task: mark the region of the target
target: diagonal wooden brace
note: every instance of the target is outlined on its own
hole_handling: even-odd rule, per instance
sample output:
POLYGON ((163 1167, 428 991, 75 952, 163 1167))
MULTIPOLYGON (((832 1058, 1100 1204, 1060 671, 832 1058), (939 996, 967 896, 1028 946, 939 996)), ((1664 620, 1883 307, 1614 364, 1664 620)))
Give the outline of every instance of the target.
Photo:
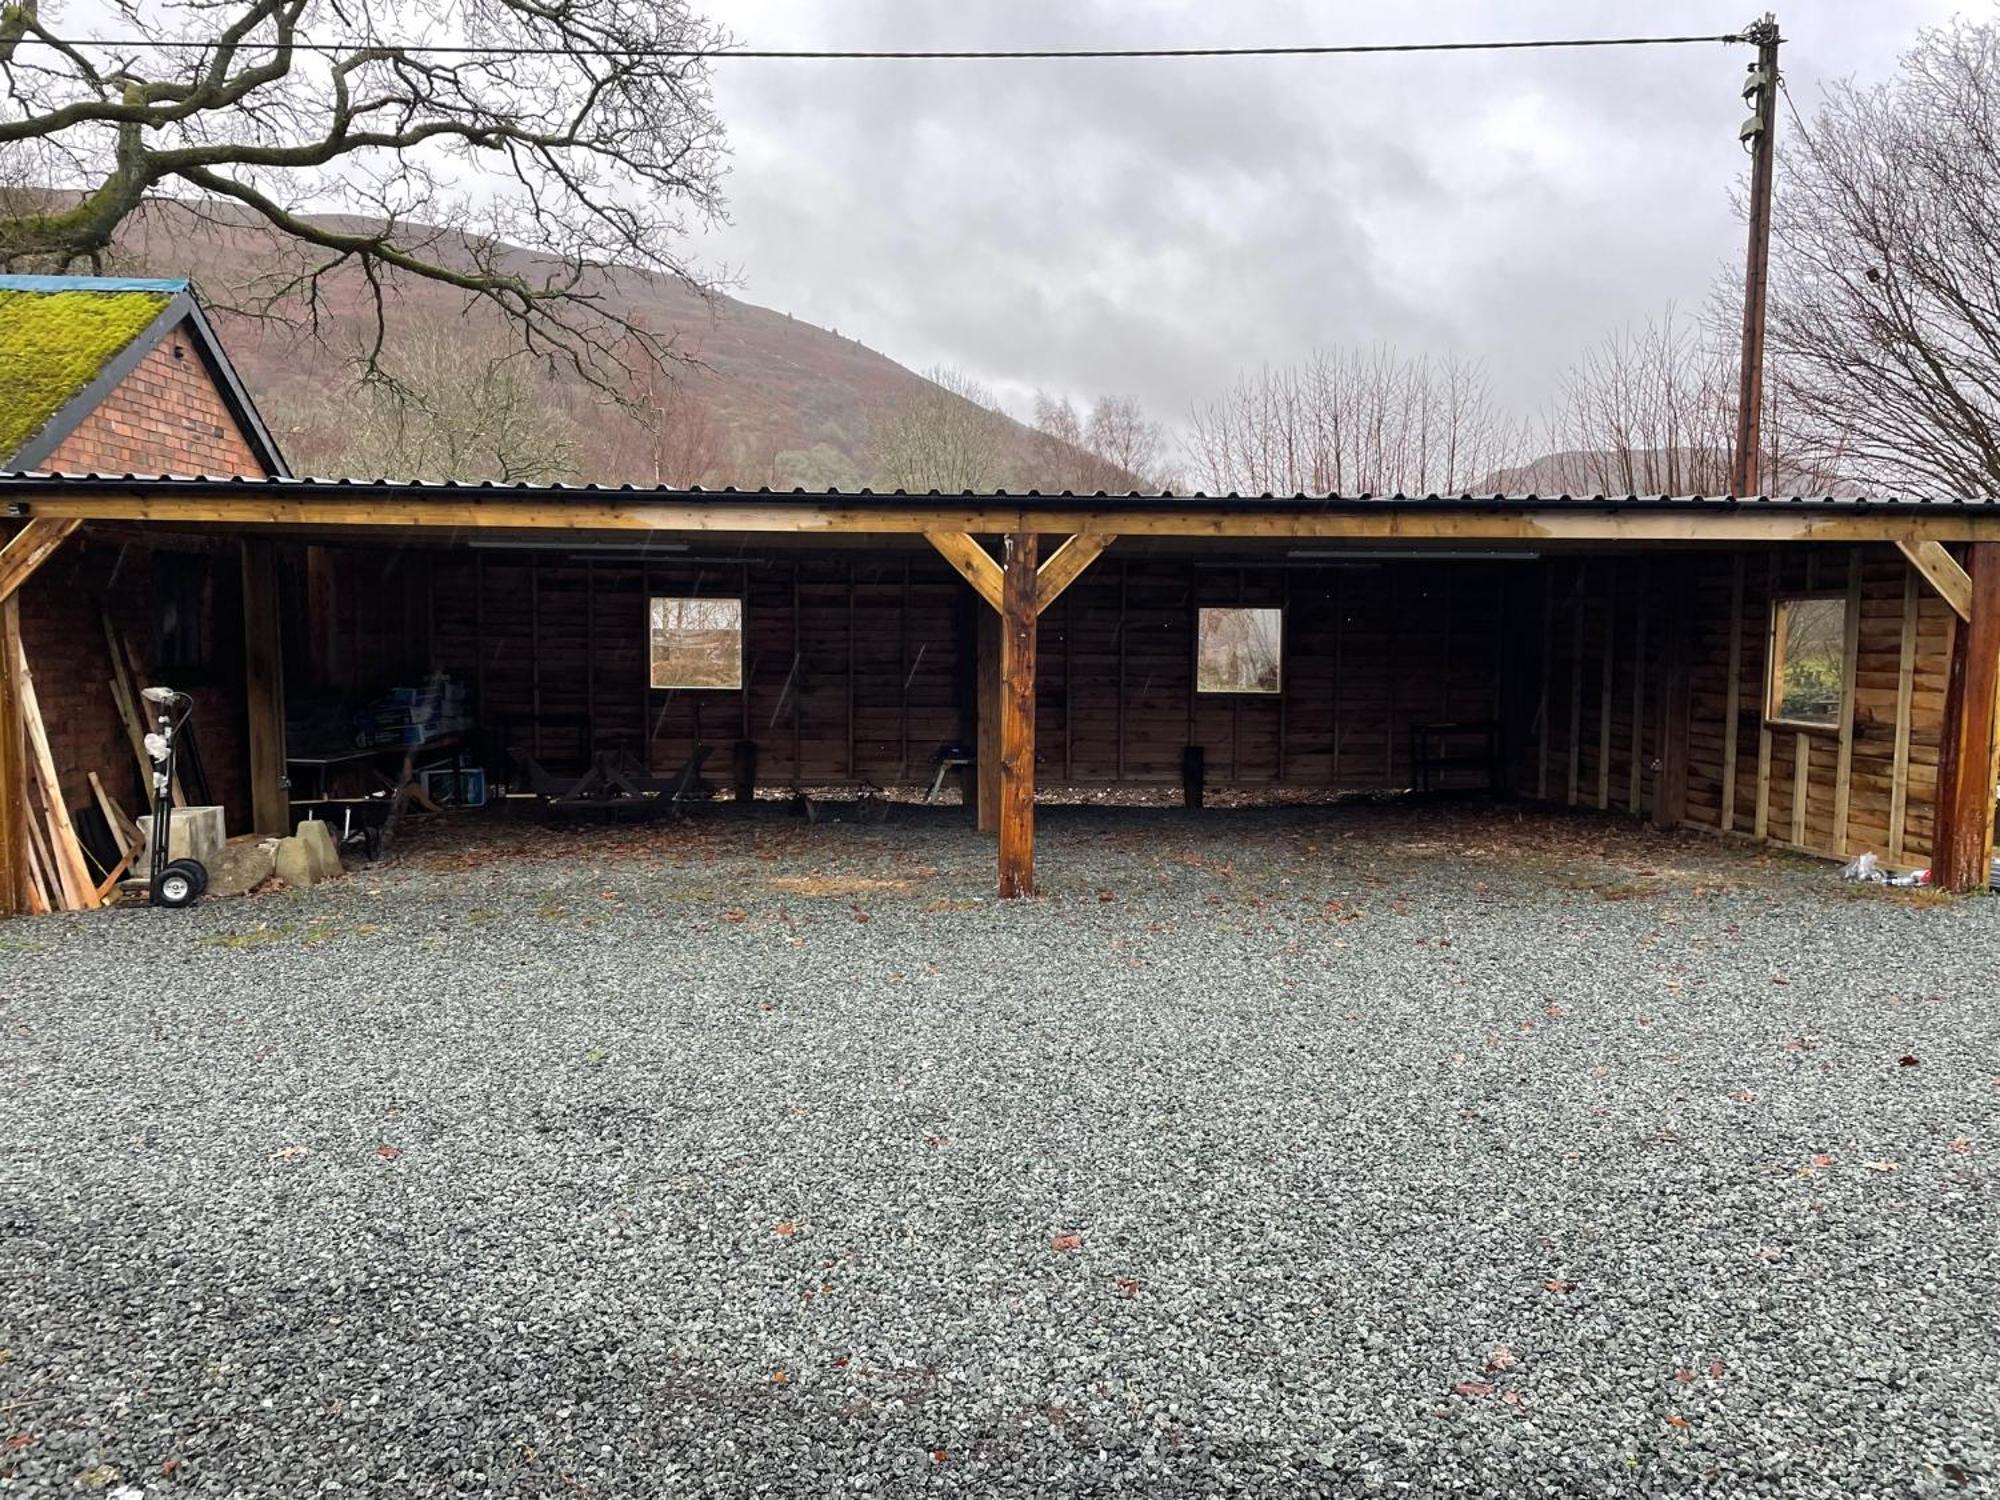
POLYGON ((1963 622, 1971 619, 1973 589, 1969 575, 1938 541, 1897 541, 1897 547, 1930 587, 1949 604, 1963 622))
POLYGON ((54 519, 32 518, 0 548, 0 603, 11 597, 82 523, 74 518, 54 519))

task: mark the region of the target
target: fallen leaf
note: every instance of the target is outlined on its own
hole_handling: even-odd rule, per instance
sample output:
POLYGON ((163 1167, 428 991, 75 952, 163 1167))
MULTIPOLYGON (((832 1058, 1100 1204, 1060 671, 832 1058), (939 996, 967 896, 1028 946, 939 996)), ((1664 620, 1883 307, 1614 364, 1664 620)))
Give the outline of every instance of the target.
POLYGON ((1112 890, 1106 889, 1098 891, 1097 898, 1100 903, 1110 903, 1116 900, 1115 894, 1112 890))
POLYGON ((1502 1344, 1497 1346, 1490 1352, 1487 1367, 1489 1372, 1499 1372, 1514 1368, 1518 1363, 1518 1358, 1508 1345, 1502 1344))
POLYGON ((1720 1379, 1726 1374, 1726 1366, 1719 1359, 1712 1362, 1708 1371, 1711 1378, 1720 1379))
POLYGON ((1966 1137, 1957 1137, 1950 1142, 1949 1148, 1953 1153, 1966 1154, 1970 1152, 1972 1147, 1972 1141, 1966 1137))
POLYGON ((309 1155, 309 1149, 301 1145, 290 1145, 279 1149, 271 1154, 270 1160, 286 1162, 301 1160, 309 1155))
POLYGON ((1492 1394, 1494 1387, 1491 1383, 1481 1380, 1462 1380, 1453 1386, 1454 1393, 1463 1397, 1480 1398, 1492 1394))
POLYGON ((1664 1420, 1668 1425, 1682 1431, 1687 1430, 1691 1425, 1688 1419, 1682 1416, 1669 1414, 1664 1420))
POLYGON ((786 1384, 789 1380, 789 1376, 787 1371, 781 1369, 774 1372, 771 1377, 771 1383, 776 1384, 786 1384))
POLYGON ((1563 1294, 1576 1290, 1576 1282, 1565 1280, 1551 1279, 1544 1282, 1545 1291, 1552 1293, 1563 1294))
POLYGON ((1899 1066, 1905 1068, 1920 1066, 1920 1059, 1914 1055, 1906 1054, 1899 1059, 1899 1066))
POLYGON ((1501 1400, 1505 1405, 1512 1407, 1519 1407, 1523 1400, 1521 1392, 1512 1388, 1502 1393, 1501 1400))
POLYGON ((1822 1153, 1814 1155, 1811 1159, 1813 1166, 1819 1168, 1829 1168, 1835 1165, 1835 1158, 1829 1154, 1822 1153))
POLYGON ((1863 1164, 1868 1170, 1885 1173, 1899 1170, 1899 1164, 1891 1161, 1884 1160, 1867 1161, 1863 1164))
POLYGON ((853 908, 853 914, 854 920, 858 923, 866 924, 872 921, 872 916, 868 913, 858 908, 853 908))
POLYGON ((1552 1003, 1545 1007, 1545 1013, 1549 1016, 1555 1018, 1562 1018, 1566 1013, 1563 1007, 1558 1004, 1552 1003))
POLYGON ((1062 1252, 1076 1251, 1081 1248, 1082 1238, 1079 1233, 1066 1233, 1051 1237, 1050 1246, 1052 1250, 1062 1252))
POLYGON ((1608 1066, 1600 1065, 1594 1067, 1590 1070, 1593 1077, 1601 1079, 1609 1076, 1610 1070, 1608 1066))
POLYGON ((394 1160, 402 1154, 401 1149, 389 1144, 385 1143, 379 1146, 376 1154, 381 1160, 394 1160))
POLYGON ((1754 1091, 1746 1089, 1739 1089, 1731 1093, 1729 1097, 1736 1102, 1747 1104, 1756 1102, 1758 1096, 1754 1091))
POLYGON ((781 1237, 790 1237, 796 1233, 796 1226, 790 1221, 781 1221, 774 1227, 774 1232, 781 1237))
POLYGON ((1685 1385, 1694 1383, 1697 1377, 1693 1371, 1685 1368, 1676 1370, 1674 1378, 1678 1382, 1685 1385))
POLYGON ((831 1362, 831 1366, 836 1369, 848 1367, 849 1362, 849 1357, 845 1356, 837 1356, 831 1362))
POLYGON ((747 912, 739 909, 731 909, 722 914, 724 921, 732 923, 741 923, 747 920, 747 912))
POLYGON ((942 1464, 949 1461, 949 1454, 948 1450, 942 1449, 932 1450, 931 1456, 934 1462, 942 1464))
POLYGON ((1116 1280, 1116 1285, 1119 1295, 1128 1298, 1134 1297, 1141 1288, 1143 1283, 1138 1279, 1129 1277, 1121 1277, 1116 1280))
POLYGON ((932 1149, 942 1149, 949 1144, 949 1139, 941 1135, 931 1135, 926 1138, 926 1144, 932 1149))

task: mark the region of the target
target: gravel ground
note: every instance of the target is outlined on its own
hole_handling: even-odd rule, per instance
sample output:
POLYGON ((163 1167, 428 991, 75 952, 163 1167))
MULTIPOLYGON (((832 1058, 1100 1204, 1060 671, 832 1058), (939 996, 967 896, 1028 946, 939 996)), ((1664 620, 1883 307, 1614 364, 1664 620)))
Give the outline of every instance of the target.
POLYGON ((2000 1492, 2000 1226, 1990 1180, 2000 1141, 2000 907, 1842 887, 1833 868, 1591 818, 1345 806, 1274 813, 1044 812, 1041 901, 992 903, 990 847, 949 817, 897 809, 886 824, 729 821, 559 836, 531 827, 457 825, 333 886, 162 913, 141 909, 0 925, 0 1483, 22 1494, 379 1495, 1677 1495, 1894 1496, 2000 1492))

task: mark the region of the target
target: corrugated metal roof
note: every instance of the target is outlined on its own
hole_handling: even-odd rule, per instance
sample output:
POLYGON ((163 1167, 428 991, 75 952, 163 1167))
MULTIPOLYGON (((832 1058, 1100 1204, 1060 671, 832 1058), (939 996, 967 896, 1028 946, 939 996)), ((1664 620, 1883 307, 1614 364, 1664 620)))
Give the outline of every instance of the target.
POLYGON ((999 503, 1081 501, 1113 507, 1193 502, 1238 505, 1500 508, 1560 504, 1594 508, 1659 507, 1720 510, 1736 507, 1953 507, 2000 508, 2000 497, 1905 495, 1846 496, 1560 495, 1476 493, 1411 495, 1206 492, 927 491, 857 489, 691 488, 633 484, 402 480, 282 476, 264 477, 21 472, 0 473, 0 489, 137 488, 213 494, 282 490, 303 499, 326 496, 433 494, 470 498, 547 499, 748 500, 999 503))

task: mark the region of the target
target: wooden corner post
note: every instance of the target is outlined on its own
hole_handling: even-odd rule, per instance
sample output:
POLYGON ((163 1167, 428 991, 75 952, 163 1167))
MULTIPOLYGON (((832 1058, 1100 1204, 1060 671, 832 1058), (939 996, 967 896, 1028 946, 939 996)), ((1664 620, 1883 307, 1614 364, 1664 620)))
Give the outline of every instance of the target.
POLYGON ((257 537, 242 542, 245 631, 245 686, 253 826, 258 835, 283 836, 292 833, 286 771, 285 713, 276 542, 257 537))
POLYGON ((1990 881, 1994 843, 1996 748, 2000 743, 2000 623, 2000 542, 1975 542, 1968 547, 1969 608, 1964 623, 1954 632, 1941 739, 1933 847, 1933 881, 1941 888, 1956 891, 1983 889, 1990 881))
POLYGON ((1038 599, 1037 557, 1039 541, 1034 533, 1009 533, 1003 544, 1003 589, 1000 714, 999 896, 1004 899, 1034 895, 1035 694, 1038 599))
POLYGON ((24 730, 15 666, 20 657, 18 600, 10 596, 0 603, 0 915, 14 915, 28 910, 25 870, 27 860, 25 818, 27 796, 24 730))

